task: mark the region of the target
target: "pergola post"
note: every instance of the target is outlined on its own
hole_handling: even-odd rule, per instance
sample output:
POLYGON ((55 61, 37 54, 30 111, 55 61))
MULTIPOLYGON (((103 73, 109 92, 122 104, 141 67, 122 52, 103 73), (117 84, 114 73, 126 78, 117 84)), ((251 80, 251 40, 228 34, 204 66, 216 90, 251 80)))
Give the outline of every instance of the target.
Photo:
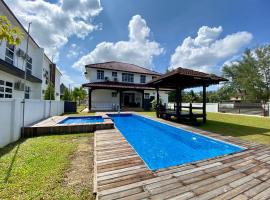
POLYGON ((157 98, 156 111, 156 116, 159 117, 160 105, 159 106, 160 100, 159 92, 159 88, 157 85, 156 90, 157 94, 157 98))
POLYGON ((206 85, 203 85, 203 123, 206 123, 206 85))
POLYGON ((91 105, 91 101, 92 97, 91 99, 92 95, 92 89, 89 89, 88 92, 88 111, 91 111, 92 103, 91 105))
POLYGON ((180 122, 181 115, 182 105, 182 90, 181 88, 177 88, 176 91, 176 110, 177 122, 180 122))
POLYGON ((144 90, 141 91, 142 97, 142 102, 141 106, 144 110, 144 90))

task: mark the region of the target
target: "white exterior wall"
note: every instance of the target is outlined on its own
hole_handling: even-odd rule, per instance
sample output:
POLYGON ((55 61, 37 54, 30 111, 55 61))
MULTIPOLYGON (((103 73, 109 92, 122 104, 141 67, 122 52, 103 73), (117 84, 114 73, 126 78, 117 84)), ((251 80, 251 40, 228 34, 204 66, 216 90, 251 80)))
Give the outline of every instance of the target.
POLYGON ((60 84, 61 80, 61 73, 58 68, 56 68, 55 79, 55 100, 60 100, 60 86, 61 82, 60 84))
MULTIPOLYGON (((159 95, 162 102, 162 104, 164 104, 168 105, 168 91, 159 91, 159 95)), ((149 93, 151 98, 151 96, 154 96, 156 100, 157 96, 157 94, 155 90, 145 90, 144 93, 149 93)))
MULTIPOLYGON (((217 103, 206 103, 206 112, 213 112, 217 113, 218 111, 219 104, 217 103)), ((195 107, 201 107, 204 105, 201 103, 192 103, 192 106, 195 107)), ((174 103, 169 103, 168 106, 171 109, 175 108, 174 107, 174 103)), ((189 103, 182 103, 182 106, 188 106, 191 104, 189 103)))
MULTIPOLYGON (((43 68, 47 68, 50 73, 49 66, 52 62, 46 57, 44 53, 44 49, 40 47, 31 39, 29 41, 28 55, 32 58, 32 75, 42 80, 42 83, 36 83, 27 81, 26 86, 31 87, 30 98, 37 99, 43 99, 42 90, 46 89, 47 87, 44 81, 43 72, 43 68)), ((25 69, 25 64, 22 58, 17 56, 17 50, 20 49, 26 53, 27 38, 27 34, 21 26, 14 17, 4 5, 2 1, 0 1, 0 15, 6 16, 13 26, 21 27, 24 34, 24 38, 21 43, 15 47, 13 62, 14 67, 16 67, 24 71, 25 69)), ((0 70, 0 78, 5 81, 9 81, 13 83, 13 85, 17 81, 22 79, 10 74, 8 74, 0 70)), ((60 82, 61 74, 57 68, 56 75, 55 86, 56 90, 59 94, 59 98, 55 98, 60 100, 60 82)), ((5 60, 6 46, 6 41, 2 41, 0 44, 0 59, 5 60)), ((14 98, 23 98, 24 93, 19 91, 14 90, 13 93, 14 98)))
POLYGON ((119 105, 119 94, 118 92, 116 97, 112 97, 112 92, 117 92, 114 90, 98 89, 100 90, 96 90, 92 91, 92 99, 91 103, 92 107, 92 110, 111 110, 117 106, 119 105))
MULTIPOLYGON (((122 73, 127 73, 134 74, 134 82, 132 83, 139 84, 140 84, 140 75, 145 75, 146 77, 146 83, 150 81, 151 80, 153 75, 142 74, 129 72, 125 72, 112 70, 110 70, 99 69, 102 70, 104 71, 104 77, 108 77, 109 81, 113 81, 114 79, 114 77, 112 77, 112 72, 117 72, 117 76, 118 82, 122 82, 122 73)), ((86 68, 86 70, 87 74, 85 76, 88 82, 101 82, 106 80, 101 80, 97 79, 97 70, 100 70, 98 69, 94 68, 86 68)))
MULTIPOLYGON (((0 128, 1 126, 0 135, 0 148, 12 142, 14 142, 20 138, 21 133, 23 109, 22 99, 0 99, 0 128)), ((27 126, 46 118, 57 115, 61 115, 64 111, 64 101, 51 101, 51 108, 50 105, 50 101, 39 100, 35 100, 29 99, 31 100, 26 100, 25 109, 25 126, 27 126)))

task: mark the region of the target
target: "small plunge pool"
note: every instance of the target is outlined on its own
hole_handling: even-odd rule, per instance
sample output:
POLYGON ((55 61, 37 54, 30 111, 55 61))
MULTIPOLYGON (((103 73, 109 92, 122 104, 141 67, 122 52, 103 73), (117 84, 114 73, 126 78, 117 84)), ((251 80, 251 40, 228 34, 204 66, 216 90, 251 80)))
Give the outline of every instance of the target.
POLYGON ((102 116, 81 116, 77 117, 68 117, 58 123, 59 124, 88 124, 99 123, 104 122, 104 118, 103 120, 102 116))

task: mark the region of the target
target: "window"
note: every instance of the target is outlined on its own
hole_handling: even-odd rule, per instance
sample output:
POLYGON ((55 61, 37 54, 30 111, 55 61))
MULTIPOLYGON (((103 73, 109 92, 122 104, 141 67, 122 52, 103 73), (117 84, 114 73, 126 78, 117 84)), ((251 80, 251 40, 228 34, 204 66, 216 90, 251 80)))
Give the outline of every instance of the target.
POLYGON ((117 77, 117 72, 112 71, 114 72, 112 72, 112 77, 117 77))
POLYGON ((29 99, 30 97, 30 88, 31 87, 27 86, 25 88, 25 99, 29 99))
POLYGON ((133 83, 134 81, 134 75, 132 74, 126 73, 122 73, 122 82, 126 82, 133 83))
POLYGON ((144 75, 140 75, 140 83, 145 83, 146 81, 146 76, 144 75))
POLYGON ((117 97, 117 92, 112 92, 112 97, 117 97))
POLYGON ((0 98, 12 98, 13 87, 13 83, 11 82, 0 80, 0 98))
POLYGON ((148 93, 144 93, 144 99, 150 99, 150 94, 148 93))
POLYGON ((32 58, 29 56, 27 56, 26 67, 26 73, 28 74, 32 74, 32 58))
POLYGON ((104 71, 102 70, 97 70, 97 79, 98 79, 101 80, 99 79, 103 80, 104 78, 104 71))
POLYGON ((5 61, 13 65, 14 57, 15 46, 13 45, 9 45, 8 42, 6 46, 5 61))

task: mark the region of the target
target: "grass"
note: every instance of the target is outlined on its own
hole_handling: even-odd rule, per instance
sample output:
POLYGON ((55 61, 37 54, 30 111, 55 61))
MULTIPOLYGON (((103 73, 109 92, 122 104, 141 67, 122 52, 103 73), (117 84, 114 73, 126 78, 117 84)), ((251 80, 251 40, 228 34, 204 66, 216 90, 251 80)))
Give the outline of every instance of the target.
POLYGON ((67 116, 65 115, 72 116, 86 116, 95 115, 95 112, 88 112, 90 113, 86 112, 81 112, 88 106, 82 105, 78 106, 77 107, 77 112, 73 113, 65 113, 62 115, 67 116))
MULTIPOLYGON (((236 115, 231 114, 213 113, 207 113, 207 123, 202 125, 197 128, 204 130, 209 131, 223 135, 238 137, 244 140, 253 142, 266 144, 270 145, 270 117, 263 117, 236 115)), ((151 116, 155 116, 155 112, 140 112, 140 114, 151 116)))
POLYGON ((64 174, 70 163, 70 157, 78 145, 78 137, 92 137, 92 134, 75 134, 73 135, 60 135, 31 138, 24 140, 20 140, 1 149, 0 150, 0 195, 1 199, 88 199, 91 195, 91 191, 84 191, 80 194, 75 194, 74 190, 70 187, 64 187, 62 183, 64 174))

